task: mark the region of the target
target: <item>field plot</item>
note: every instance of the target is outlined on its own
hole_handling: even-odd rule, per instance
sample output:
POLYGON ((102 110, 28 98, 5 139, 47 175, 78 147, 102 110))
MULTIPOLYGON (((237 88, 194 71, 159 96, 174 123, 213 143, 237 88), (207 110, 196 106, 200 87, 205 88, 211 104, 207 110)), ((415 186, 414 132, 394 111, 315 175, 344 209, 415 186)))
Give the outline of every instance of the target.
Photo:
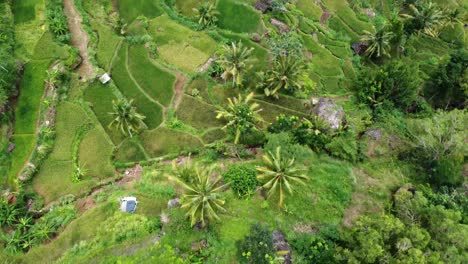
POLYGON ((137 46, 132 46, 129 48, 128 59, 128 69, 139 85, 149 96, 164 106, 168 106, 172 100, 173 94, 173 88, 175 81, 175 76, 155 65, 149 60, 148 53, 144 46, 141 45, 137 46))
POLYGON ((244 33, 263 32, 264 30, 263 25, 261 21, 260 13, 254 9, 251 5, 242 1, 234 0, 218 0, 217 8, 220 13, 219 20, 219 27, 221 28, 230 30, 234 32, 240 33, 244 33), (239 18, 242 13, 242 19, 239 18))
POLYGON ((215 127, 219 127, 224 124, 215 118, 216 114, 215 112, 217 109, 215 106, 205 103, 191 96, 184 95, 181 103, 178 108, 177 112, 177 116, 180 120, 189 125, 197 129, 203 129, 215 127))
POLYGON ((128 47, 125 43, 121 48, 112 70, 112 75, 115 82, 119 89, 129 100, 133 99, 138 111, 146 117, 144 121, 149 129, 155 128, 161 124, 163 117, 162 109, 156 100, 152 98, 140 87, 137 84, 128 71, 127 65, 128 47))
POLYGON ((159 6, 159 2, 164 0, 137 0, 139 1, 131 0, 119 0, 118 2, 119 8, 119 12, 122 18, 127 22, 132 22, 136 18, 141 15, 145 16, 148 18, 153 18, 162 14, 162 11, 159 6))
MULTIPOLYGON (((198 0, 175 0, 175 6, 178 11, 185 16, 190 17, 194 17, 196 14, 197 13, 193 11, 193 8, 197 8, 200 4, 200 1, 198 0)), ((216 3, 216 0, 207 0, 202 2, 208 2, 213 4, 216 3)))
POLYGON ((159 53, 161 58, 168 63, 176 66, 185 71, 192 73, 196 72, 199 66, 206 62, 211 55, 216 51, 217 43, 205 33, 191 30, 179 24, 172 20, 166 15, 163 15, 155 19, 151 20, 148 30, 148 32, 155 40, 158 46, 159 53))
POLYGON ((146 131, 140 135, 142 142, 143 146, 148 154, 152 157, 159 157, 167 154, 180 152, 183 151, 190 151, 195 150, 203 146, 202 142, 198 138, 186 133, 174 131, 163 127, 150 131, 146 131))
POLYGON ((98 42, 96 59, 100 66, 106 70, 110 70, 111 66, 111 62, 116 50, 119 46, 122 38, 116 35, 111 29, 104 25, 96 24, 95 27, 97 28, 98 38, 99 38, 98 42))

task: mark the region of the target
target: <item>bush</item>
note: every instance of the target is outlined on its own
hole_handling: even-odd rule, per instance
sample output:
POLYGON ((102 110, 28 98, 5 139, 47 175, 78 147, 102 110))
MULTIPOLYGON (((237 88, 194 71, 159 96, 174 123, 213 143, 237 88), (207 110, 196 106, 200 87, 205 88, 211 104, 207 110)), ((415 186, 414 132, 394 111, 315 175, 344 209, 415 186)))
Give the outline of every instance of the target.
POLYGON ((435 162, 432 173, 431 177, 431 181, 438 186, 449 186, 454 187, 458 186, 462 184, 464 179, 462 171, 463 171, 463 166, 464 162, 463 157, 454 155, 450 155, 452 156, 443 157, 439 160, 435 162))
POLYGON ((462 109, 466 105, 468 96, 468 76, 467 72, 468 66, 468 51, 461 49, 452 54, 448 62, 440 64, 438 69, 431 77, 425 87, 425 96, 431 103, 434 107, 439 108, 448 109, 458 108, 462 109))
POLYGON ((334 263, 334 244, 331 240, 326 240, 320 237, 311 236, 307 235, 301 235, 291 241, 292 246, 297 253, 302 259, 306 263, 334 263))
POLYGON ((103 242, 112 244, 122 242, 126 240, 135 238, 142 237, 149 234, 159 228, 159 222, 149 220, 145 216, 141 215, 124 213, 120 212, 116 212, 113 216, 107 219, 107 221, 102 224, 98 232, 98 236, 103 242))
POLYGON ((299 162, 301 162, 308 158, 313 154, 311 150, 307 147, 305 147, 297 143, 296 142, 291 134, 286 132, 282 132, 277 134, 271 134, 267 135, 267 142, 264 146, 265 153, 269 151, 275 153, 277 147, 281 147, 281 156, 288 160, 290 159, 294 159, 299 162))
POLYGON ((317 152, 321 152, 330 141, 331 139, 329 126, 319 118, 315 118, 310 120, 304 118, 300 119, 296 116, 287 116, 282 114, 276 117, 276 121, 268 127, 268 131, 272 133, 290 132, 297 143, 311 147, 313 151, 317 152))
POLYGON ((239 263, 260 264, 270 264, 275 255, 275 251, 273 247, 272 238, 272 231, 267 227, 258 223, 251 226, 249 234, 243 240, 237 241, 236 245, 237 249, 237 254, 239 263))
POLYGON ((404 111, 409 111, 411 107, 417 99, 419 88, 422 82, 419 76, 419 72, 418 65, 414 63, 410 63, 398 60, 376 68, 363 68, 354 84, 358 100, 363 103, 367 104, 372 107, 376 108, 387 102, 404 111))
POLYGON ((229 167, 222 175, 224 181, 230 184, 230 186, 235 193, 236 193, 239 198, 249 196, 254 193, 255 193, 257 184, 256 174, 256 170, 254 166, 250 164, 234 164, 229 167))
POLYGON ((330 143, 326 144, 326 148, 332 156, 345 160, 349 161, 354 162, 358 161, 359 157, 359 147, 357 141, 357 135, 349 131, 344 133, 343 133, 338 136, 333 138, 330 143))
POLYGON ((48 22, 50 30, 58 41, 64 43, 68 43, 71 39, 71 35, 69 30, 67 18, 64 12, 63 2, 60 0, 47 0, 47 8, 46 15, 48 22))

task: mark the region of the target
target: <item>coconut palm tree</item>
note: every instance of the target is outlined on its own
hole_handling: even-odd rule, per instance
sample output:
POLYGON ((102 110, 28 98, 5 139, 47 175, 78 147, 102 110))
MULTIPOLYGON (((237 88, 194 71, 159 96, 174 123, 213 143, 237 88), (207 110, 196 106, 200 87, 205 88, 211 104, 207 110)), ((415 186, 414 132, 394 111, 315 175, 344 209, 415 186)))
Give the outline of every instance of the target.
POLYGON ((222 66, 224 73, 220 76, 225 80, 232 79, 234 85, 238 87, 242 87, 243 76, 244 72, 249 69, 248 62, 250 61, 249 59, 253 51, 253 48, 247 48, 243 47, 242 42, 232 42, 231 45, 226 45, 223 47, 223 51, 220 58, 217 62, 222 66))
POLYGON ((298 89, 302 89, 306 84, 307 75, 306 72, 306 65, 303 61, 293 58, 290 56, 281 55, 278 60, 276 60, 272 69, 267 73, 261 86, 263 86, 265 95, 268 96, 272 96, 278 99, 278 92, 283 89, 290 93, 298 89))
POLYGON ((282 208, 286 192, 290 194, 293 192, 293 184, 306 184, 303 182, 309 178, 301 173, 303 171, 294 167, 295 159, 286 159, 281 156, 281 149, 279 146, 274 154, 270 152, 262 157, 264 165, 256 168, 260 172, 257 176, 258 182, 264 182, 262 188, 269 190, 266 197, 270 198, 273 194, 278 193, 279 197, 278 206, 282 208))
POLYGON ((404 14, 403 16, 409 19, 407 26, 407 30, 411 33, 415 31, 422 32, 432 37, 437 37, 442 26, 444 22, 444 14, 442 10, 436 5, 431 2, 428 3, 424 2, 420 2, 416 5, 410 5, 409 7, 411 14, 404 14))
POLYGON ((205 2, 200 4, 198 8, 193 8, 193 10, 197 15, 199 26, 200 24, 203 29, 215 25, 218 20, 217 16, 220 14, 215 8, 214 4, 207 2, 205 2))
POLYGON ((391 41, 394 36, 393 32, 387 31, 386 27, 382 27, 382 28, 374 33, 368 31, 364 31, 364 36, 362 37, 362 41, 366 42, 367 46, 365 53, 366 56, 371 57, 376 57, 378 58, 384 55, 390 57, 389 52, 391 48, 391 41))
POLYGON ((237 144, 241 136, 256 129, 257 123, 262 121, 262 118, 258 114, 261 110, 257 103, 249 103, 253 98, 254 94, 251 93, 244 98, 239 93, 238 97, 229 98, 227 108, 220 108, 220 110, 217 110, 217 119, 223 119, 227 120, 227 124, 222 128, 227 130, 230 134, 235 136, 234 144, 237 144))
POLYGON ((220 175, 214 176, 213 171, 213 167, 209 168, 197 166, 194 167, 192 177, 193 181, 189 183, 185 182, 176 176, 170 177, 186 190, 185 194, 182 196, 181 207, 187 210, 187 215, 191 221, 191 227, 200 222, 202 227, 205 227, 210 220, 219 220, 218 212, 227 212, 224 207, 225 202, 222 198, 222 191, 225 186, 220 184, 221 179, 220 175))
POLYGON ((109 127, 117 126, 121 131, 124 135, 128 135, 131 137, 141 129, 144 125, 143 121, 145 117, 137 112, 136 108, 133 104, 133 100, 128 101, 124 100, 120 100, 116 101, 113 101, 113 112, 108 114, 113 116, 114 119, 112 121, 109 125, 109 127))

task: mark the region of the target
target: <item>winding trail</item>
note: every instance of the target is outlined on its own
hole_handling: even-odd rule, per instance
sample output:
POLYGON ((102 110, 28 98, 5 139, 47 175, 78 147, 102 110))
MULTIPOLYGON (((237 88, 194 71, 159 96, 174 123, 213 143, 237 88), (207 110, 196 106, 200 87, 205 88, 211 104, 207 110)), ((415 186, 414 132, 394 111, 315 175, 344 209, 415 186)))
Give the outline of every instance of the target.
POLYGON ((75 5, 73 0, 64 0, 64 11, 67 17, 70 30, 72 36, 71 43, 74 47, 78 49, 81 57, 82 61, 78 69, 78 72, 83 79, 88 79, 94 76, 94 70, 89 58, 88 48, 89 38, 87 34, 84 30, 82 24, 82 19, 75 5))

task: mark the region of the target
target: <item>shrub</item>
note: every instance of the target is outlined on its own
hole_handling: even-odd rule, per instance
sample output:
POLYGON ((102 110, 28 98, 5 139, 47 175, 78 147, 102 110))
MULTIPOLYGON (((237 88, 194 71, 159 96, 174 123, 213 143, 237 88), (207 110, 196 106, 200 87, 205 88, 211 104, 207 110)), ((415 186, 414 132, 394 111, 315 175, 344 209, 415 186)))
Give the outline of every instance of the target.
POLYGON ((419 88, 421 84, 421 80, 419 77, 419 72, 418 65, 414 63, 409 63, 399 60, 387 64, 374 69, 375 68, 363 68, 354 84, 357 95, 358 101, 365 103, 374 108, 381 106, 384 102, 389 102, 398 108, 404 111, 408 111, 413 104, 417 99, 419 88))
POLYGON ((107 219, 106 222, 103 222, 98 232, 98 237, 107 243, 118 243, 126 240, 135 238, 142 237, 149 234, 159 228, 159 223, 151 220, 142 215, 124 213, 120 212, 116 212, 113 216, 107 219))
POLYGON ((326 149, 330 152, 331 155, 335 157, 353 162, 358 161, 359 157, 359 149, 357 141, 357 136, 353 133, 348 131, 337 136, 332 139, 331 142, 326 145, 326 149))
POLYGON ((276 151, 277 147, 281 147, 281 154, 283 158, 290 159, 294 159, 299 162, 303 161, 309 157, 313 154, 310 149, 299 144, 295 141, 293 136, 289 133, 285 132, 283 132, 276 134, 267 134, 267 143, 265 144, 264 149, 267 153, 269 151, 273 153, 276 151))
POLYGON ((46 16, 48 21, 49 27, 54 36, 59 42, 66 43, 70 42, 71 36, 69 30, 67 18, 64 12, 63 2, 59 0, 47 0, 47 7, 46 16))
POLYGON ((268 227, 258 223, 251 226, 249 234, 245 238, 241 240, 236 242, 237 251, 237 255, 239 263, 260 264, 270 264, 272 259, 275 255, 275 251, 273 247, 272 240, 272 231, 268 227))
POLYGON ((238 197, 242 197, 249 196, 255 192, 257 184, 256 174, 256 170, 254 166, 250 164, 234 164, 229 167, 227 171, 222 174, 223 180, 228 183, 229 183, 232 190, 236 193, 238 197))
POLYGON ((462 156, 453 155, 449 156, 443 157, 440 160, 436 161, 433 167, 433 171, 431 177, 431 181, 438 186, 458 186, 462 184, 464 179, 463 173, 462 173, 464 161, 462 156))
POLYGON ((425 95, 434 107, 443 109, 462 108, 466 105, 468 94, 468 76, 467 72, 468 66, 468 51, 461 49, 451 55, 450 59, 448 62, 440 64, 438 68, 431 77, 425 87, 425 95))
POLYGON ((334 244, 331 240, 326 240, 320 237, 311 236, 307 235, 301 235, 291 241, 292 246, 297 253, 303 260, 306 263, 334 263, 334 244))

